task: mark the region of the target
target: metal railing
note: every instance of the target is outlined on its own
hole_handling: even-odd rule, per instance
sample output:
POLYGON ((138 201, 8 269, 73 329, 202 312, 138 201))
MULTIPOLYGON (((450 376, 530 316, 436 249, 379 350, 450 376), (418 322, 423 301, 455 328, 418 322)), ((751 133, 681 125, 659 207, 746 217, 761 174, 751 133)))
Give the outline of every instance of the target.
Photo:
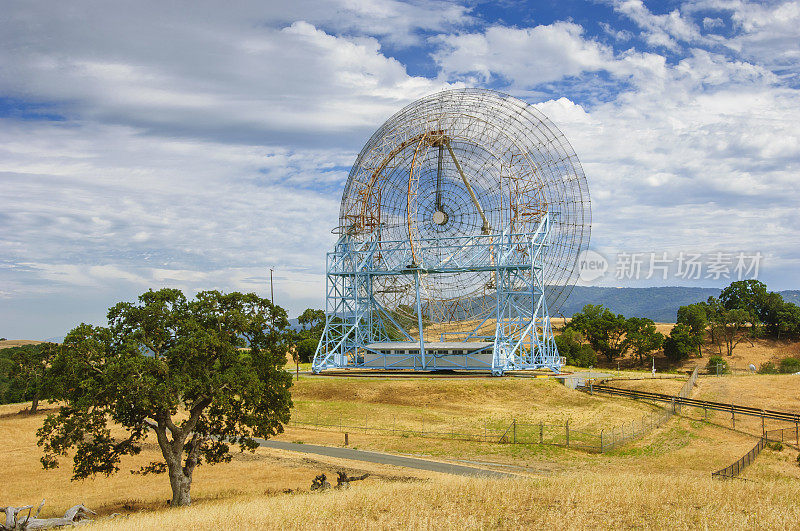
POLYGON ((601 393, 641 400, 649 400, 657 402, 664 402, 675 405, 677 413, 684 406, 692 407, 709 411, 716 411, 727 412, 733 415, 742 415, 796 423, 800 423, 800 414, 796 413, 762 409, 754 407, 688 398, 683 392, 677 396, 658 393, 625 389, 602 385, 594 384, 590 386, 579 386, 578 389, 594 393, 601 393))

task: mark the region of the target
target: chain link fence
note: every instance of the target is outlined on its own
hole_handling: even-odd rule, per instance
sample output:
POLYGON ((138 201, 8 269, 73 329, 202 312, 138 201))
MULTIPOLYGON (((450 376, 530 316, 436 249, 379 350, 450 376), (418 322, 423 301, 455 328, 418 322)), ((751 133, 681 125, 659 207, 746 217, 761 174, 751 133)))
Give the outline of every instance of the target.
POLYGON ((769 443, 779 443, 791 445, 793 440, 795 448, 800 449, 800 428, 796 425, 793 427, 774 429, 764 431, 762 436, 753 448, 738 460, 729 466, 712 473, 712 478, 721 479, 731 478, 739 476, 742 471, 751 464, 766 446, 769 443))
MULTIPOLYGON (((357 418, 342 416, 338 417, 295 414, 288 424, 298 428, 332 431, 343 433, 359 433, 400 437, 409 437, 505 444, 546 445, 559 446, 600 453, 609 451, 662 425, 675 413, 679 412, 680 405, 669 404, 664 407, 639 419, 596 432, 585 429, 577 429, 567 420, 560 422, 522 422, 515 419, 487 419, 482 426, 460 424, 456 422, 448 423, 444 421, 422 417, 411 428, 407 419, 401 426, 395 420, 379 419, 370 419, 368 415, 357 418)), ((680 392, 680 396, 687 397, 697 378, 697 367, 680 392)))
POLYGON ((486 420, 481 427, 460 425, 453 423, 430 422, 420 419, 415 427, 378 424, 370 424, 369 416, 364 416, 363 420, 343 417, 331 419, 311 418, 299 416, 291 419, 288 424, 297 428, 318 429, 343 433, 359 433, 400 437, 409 437, 505 444, 537 444, 561 446, 599 452, 601 447, 599 434, 580 429, 576 429, 567 421, 560 423, 538 423, 520 422, 516 419, 506 420, 486 420))
MULTIPOLYGON (((657 411, 644 416, 640 419, 618 425, 608 430, 602 430, 601 435, 600 452, 607 452, 643 435, 664 424, 671 418, 673 414, 680 413, 680 405, 673 402, 662 407, 657 411)), ((690 377, 683 386, 678 396, 687 398, 694 386, 698 377, 699 367, 695 367, 690 377)))

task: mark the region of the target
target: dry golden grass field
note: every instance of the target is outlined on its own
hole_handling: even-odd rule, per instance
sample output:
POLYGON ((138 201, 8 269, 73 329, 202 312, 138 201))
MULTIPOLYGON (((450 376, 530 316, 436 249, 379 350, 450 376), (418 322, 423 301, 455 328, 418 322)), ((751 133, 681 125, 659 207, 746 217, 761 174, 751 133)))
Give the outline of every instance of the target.
POLYGON ((330 528, 375 529, 500 529, 545 528, 552 529, 619 528, 685 529, 689 528, 796 529, 800 518, 800 506, 796 502, 800 494, 800 484, 779 481, 753 482, 717 482, 707 478, 688 481, 681 477, 608 471, 584 473, 570 472, 558 477, 491 480, 443 477, 421 483, 391 482, 358 485, 346 491, 332 491, 262 498, 246 497, 228 502, 216 501, 185 509, 145 513, 98 522, 91 529, 189 529, 212 528, 271 529, 319 529, 330 528))
POLYGON ((11 340, 5 339, 7 340, 0 341, 0 349, 9 348, 25 345, 42 343, 42 341, 34 340, 11 340))
MULTIPOLYGON (((595 527, 657 528, 678 527, 800 529, 800 470, 795 449, 765 450, 739 480, 711 481, 710 473, 731 463, 753 447, 761 425, 738 420, 734 429, 724 415, 711 415, 706 423, 702 411, 685 411, 662 426, 606 455, 538 444, 500 444, 350 432, 350 446, 393 453, 412 454, 511 472, 519 476, 506 479, 475 479, 263 448, 254 453, 235 454, 232 463, 199 467, 195 473, 191 508, 171 510, 165 504, 170 495, 167 477, 131 475, 129 471, 159 457, 153 440, 138 457, 124 459, 119 474, 73 483, 68 459, 55 471, 41 470, 35 432, 45 414, 20 415, 26 404, 0 406, 0 459, 4 464, 0 505, 36 504, 46 497, 45 516, 58 515, 74 503, 83 503, 100 514, 90 529, 180 529, 210 527, 255 529, 384 528, 492 528, 551 527, 560 529, 595 527), (347 491, 309 492, 311 480, 322 471, 331 476, 340 468, 352 474, 373 474, 347 491)), ((572 426, 595 430, 637 419, 655 408, 644 403, 573 392, 549 379, 517 378, 382 378, 302 377, 293 390, 295 415, 331 419, 348 414, 355 421, 416 428, 423 410, 429 415, 428 428, 443 428, 455 419, 474 428, 511 416, 532 422, 569 419, 572 426)), ((799 376, 734 376, 700 378, 693 397, 749 403, 765 407, 800 410, 799 376)), ((342 446, 344 436, 337 428, 313 429, 289 426, 279 440, 342 446)), ((667 386, 682 385, 682 380, 643 380, 631 384, 668 392, 667 386)))
POLYGON ((653 409, 646 405, 622 399, 599 399, 580 393, 575 393, 551 378, 502 378, 482 377, 460 378, 349 378, 324 377, 303 377, 293 388, 294 419, 310 421, 343 421, 358 426, 374 426, 420 430, 424 419, 426 429, 435 430, 439 426, 459 425, 479 430, 484 425, 509 423, 515 418, 520 422, 562 423, 568 419, 575 429, 590 429, 595 430, 638 417, 653 409))

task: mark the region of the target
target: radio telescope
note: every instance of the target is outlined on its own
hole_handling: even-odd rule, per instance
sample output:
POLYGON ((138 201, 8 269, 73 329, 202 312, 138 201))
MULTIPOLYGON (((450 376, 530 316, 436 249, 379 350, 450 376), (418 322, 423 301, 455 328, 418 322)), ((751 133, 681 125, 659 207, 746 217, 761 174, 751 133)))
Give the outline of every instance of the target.
POLYGON ((312 366, 316 372, 327 368, 488 369, 499 375, 508 370, 546 367, 558 372, 561 362, 552 339, 549 312, 558 312, 577 280, 579 254, 588 247, 591 214, 588 188, 579 160, 561 131, 537 109, 515 98, 489 90, 467 89, 445 91, 417 100, 394 115, 375 132, 359 154, 344 189, 336 232, 341 236, 327 262, 326 327, 312 366))

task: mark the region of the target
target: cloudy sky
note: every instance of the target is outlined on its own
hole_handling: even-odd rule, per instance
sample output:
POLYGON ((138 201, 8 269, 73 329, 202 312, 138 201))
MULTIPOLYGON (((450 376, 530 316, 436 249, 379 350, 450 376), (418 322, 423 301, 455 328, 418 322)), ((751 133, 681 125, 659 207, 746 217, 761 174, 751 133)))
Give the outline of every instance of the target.
POLYGON ((486 87, 506 92, 537 106, 567 135, 584 166, 593 200, 592 248, 612 261, 610 272, 595 285, 725 285, 725 278, 615 279, 613 257, 620 253, 762 253, 759 275, 773 289, 800 289, 800 185, 800 5, 796 1, 753 3, 736 0, 702 0, 686 2, 596 1, 480 2, 366 0, 222 2, 133 2, 5 0, 0 18, 0 337, 41 338, 60 335, 81 321, 103 323, 105 308, 152 288, 247 290, 268 294, 269 267, 275 268, 275 299, 293 316, 306 307, 323 305, 324 252, 332 245, 342 187, 355 156, 372 132, 396 111, 417 98, 448 87, 486 87))

